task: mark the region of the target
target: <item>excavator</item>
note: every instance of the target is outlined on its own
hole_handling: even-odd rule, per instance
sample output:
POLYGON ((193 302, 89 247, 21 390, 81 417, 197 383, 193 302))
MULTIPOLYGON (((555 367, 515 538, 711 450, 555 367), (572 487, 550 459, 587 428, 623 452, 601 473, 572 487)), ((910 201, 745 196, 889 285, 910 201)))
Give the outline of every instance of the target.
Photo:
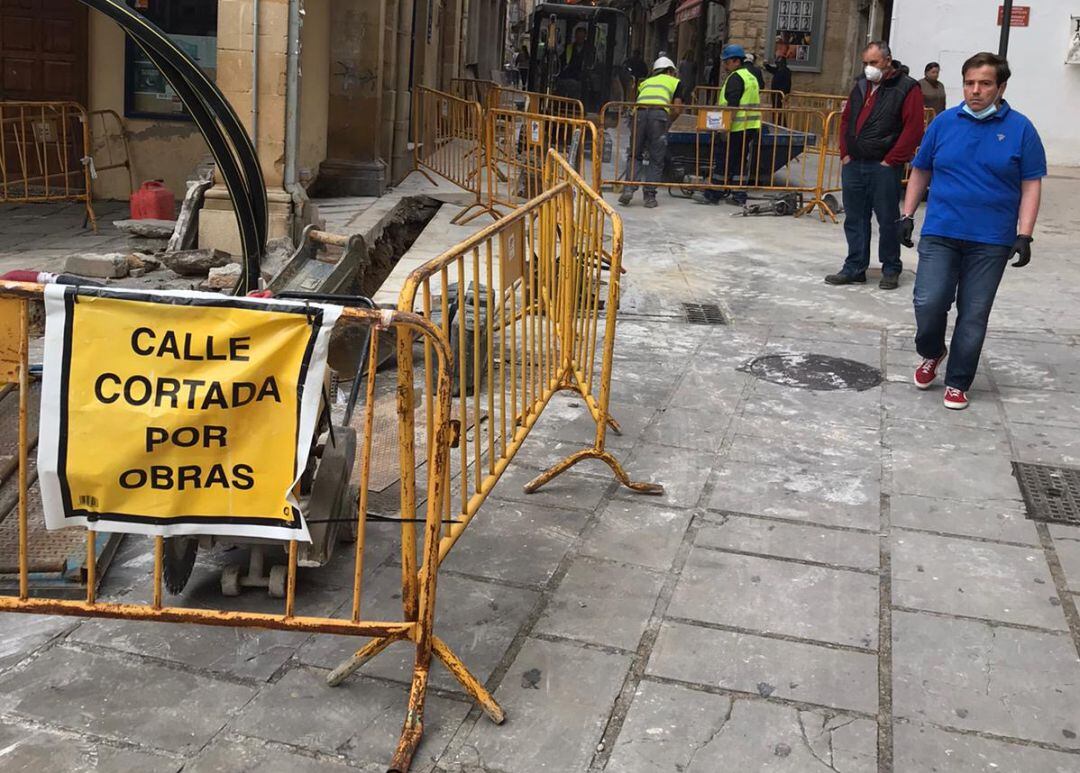
POLYGON ((526 90, 579 99, 590 116, 598 114, 604 103, 624 99, 629 92, 630 79, 624 65, 629 53, 630 28, 628 18, 622 11, 607 7, 545 3, 537 6, 532 17, 529 51, 530 55, 529 82, 523 86, 526 90))

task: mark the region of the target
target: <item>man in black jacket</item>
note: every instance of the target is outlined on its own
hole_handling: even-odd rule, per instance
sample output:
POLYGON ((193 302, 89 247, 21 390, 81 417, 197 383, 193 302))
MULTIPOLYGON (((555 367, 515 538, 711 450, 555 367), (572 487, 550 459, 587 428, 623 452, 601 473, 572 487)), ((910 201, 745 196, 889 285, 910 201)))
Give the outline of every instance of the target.
POLYGON ((902 172, 905 164, 912 159, 922 137, 924 128, 922 92, 916 81, 895 69, 888 44, 874 41, 863 51, 864 74, 858 79, 845 105, 840 121, 839 150, 842 161, 842 192, 848 253, 840 272, 825 276, 825 282, 834 285, 865 283, 870 260, 871 216, 876 217, 879 230, 879 259, 882 265, 881 289, 891 290, 897 288, 902 269, 898 224, 902 172))
MULTIPOLYGON (((785 57, 778 57, 775 65, 766 62, 765 67, 772 75, 770 86, 772 90, 781 92, 786 95, 791 93, 792 85, 792 76, 785 57)), ((774 107, 782 107, 783 105, 778 103, 774 103, 774 107)))

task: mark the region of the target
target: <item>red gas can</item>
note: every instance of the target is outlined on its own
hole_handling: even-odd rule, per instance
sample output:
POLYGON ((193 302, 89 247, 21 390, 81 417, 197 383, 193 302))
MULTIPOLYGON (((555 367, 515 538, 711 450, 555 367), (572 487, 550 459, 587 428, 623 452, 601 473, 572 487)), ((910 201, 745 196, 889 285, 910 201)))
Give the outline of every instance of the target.
POLYGON ((165 187, 161 180, 143 182, 139 190, 133 193, 130 201, 131 219, 135 220, 146 219, 175 220, 175 199, 173 193, 165 187))

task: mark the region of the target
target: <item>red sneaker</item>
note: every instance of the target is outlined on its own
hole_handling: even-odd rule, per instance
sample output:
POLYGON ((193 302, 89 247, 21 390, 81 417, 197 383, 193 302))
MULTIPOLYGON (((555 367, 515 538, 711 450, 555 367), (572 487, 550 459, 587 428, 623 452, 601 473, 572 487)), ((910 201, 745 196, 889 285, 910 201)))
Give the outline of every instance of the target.
POLYGON ((968 408, 969 402, 964 391, 951 387, 946 387, 944 394, 944 406, 949 409, 956 410, 962 410, 968 408))
POLYGON ((947 355, 947 351, 940 356, 935 358, 924 359, 920 365, 916 368, 914 375, 914 383, 920 389, 928 389, 936 379, 938 367, 947 355))

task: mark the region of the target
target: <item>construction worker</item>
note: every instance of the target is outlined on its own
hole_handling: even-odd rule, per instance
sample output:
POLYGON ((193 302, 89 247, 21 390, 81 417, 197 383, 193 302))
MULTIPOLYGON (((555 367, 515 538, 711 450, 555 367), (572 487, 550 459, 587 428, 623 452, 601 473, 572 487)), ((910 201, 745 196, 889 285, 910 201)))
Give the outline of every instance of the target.
MULTIPOLYGON (((728 130, 725 155, 721 174, 714 165, 712 180, 715 184, 731 185, 739 178, 749 181, 757 177, 756 162, 756 150, 761 128, 761 112, 745 108, 758 107, 760 103, 760 86, 757 78, 746 66, 746 53, 741 45, 731 44, 724 47, 721 54, 724 69, 727 73, 717 104, 722 107, 737 106, 742 107, 733 116, 728 130)), ((707 190, 694 194, 693 201, 703 204, 717 204, 729 191, 707 190)), ((736 191, 730 194, 733 201, 741 206, 746 200, 746 192, 736 191)))
MULTIPOLYGON (((685 102, 684 86, 676 76, 677 67, 672 60, 662 56, 655 61, 651 75, 639 82, 636 103, 631 116, 632 140, 627 152, 626 166, 623 177, 628 182, 644 180, 644 207, 651 208, 658 206, 656 197, 657 187, 647 183, 660 181, 664 167, 667 143, 667 131, 670 124, 679 114, 678 106, 685 102), (647 153, 649 161, 648 165, 644 165, 644 158, 647 153)), ((631 203, 636 185, 624 184, 618 200, 620 205, 626 206, 631 203)))

